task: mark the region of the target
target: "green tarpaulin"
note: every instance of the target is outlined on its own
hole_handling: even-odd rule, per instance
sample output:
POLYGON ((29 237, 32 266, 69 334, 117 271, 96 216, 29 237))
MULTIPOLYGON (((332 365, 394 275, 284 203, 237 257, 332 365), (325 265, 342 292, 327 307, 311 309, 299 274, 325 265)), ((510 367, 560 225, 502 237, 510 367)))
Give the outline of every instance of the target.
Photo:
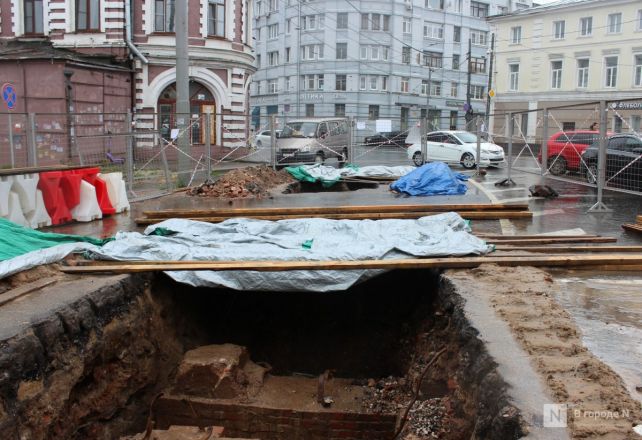
POLYGON ((0 219, 0 261, 4 261, 36 250, 47 248, 66 243, 73 243, 84 242, 100 246, 113 239, 98 239, 84 236, 49 233, 42 232, 20 226, 5 219, 0 219))

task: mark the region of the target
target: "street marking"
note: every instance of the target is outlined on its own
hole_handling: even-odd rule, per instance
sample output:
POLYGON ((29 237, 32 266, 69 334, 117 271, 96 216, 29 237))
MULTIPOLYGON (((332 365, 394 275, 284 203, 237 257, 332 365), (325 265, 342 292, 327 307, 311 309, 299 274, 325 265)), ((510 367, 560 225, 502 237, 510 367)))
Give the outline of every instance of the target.
MULTIPOLYGON (((514 225, 510 220, 506 219, 500 219, 499 221, 501 230, 503 235, 515 235, 516 231, 514 225)), ((485 189, 482 184, 479 183, 472 179, 467 180, 476 187, 480 191, 489 198, 490 202, 494 204, 500 204, 501 202, 490 192, 485 189)))

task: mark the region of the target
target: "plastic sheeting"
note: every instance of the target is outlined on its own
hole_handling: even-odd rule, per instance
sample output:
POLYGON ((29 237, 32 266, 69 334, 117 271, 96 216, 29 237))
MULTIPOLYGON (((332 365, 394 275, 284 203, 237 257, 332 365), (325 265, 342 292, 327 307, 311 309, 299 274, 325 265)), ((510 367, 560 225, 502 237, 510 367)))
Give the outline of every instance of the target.
POLYGON ((394 191, 405 193, 414 196, 449 195, 460 195, 465 194, 467 190, 467 186, 464 182, 469 178, 461 173, 454 173, 444 162, 433 162, 424 165, 405 175, 390 185, 390 188, 394 191))
POLYGON ((99 249, 99 247, 89 243, 77 242, 79 243, 67 243, 58 245, 51 247, 35 250, 12 258, 4 261, 0 261, 0 279, 41 265, 51 264, 60 261, 70 254, 99 249))
MULTIPOLYGON (((249 219, 231 219, 219 224, 213 224, 180 219, 173 219, 148 227, 144 234, 132 232, 119 232, 113 241, 91 251, 95 259, 132 260, 187 260, 220 261, 272 260, 289 261, 393 259, 414 257, 480 255, 491 251, 491 247, 471 234, 467 222, 454 212, 413 220, 345 220, 309 219, 285 220, 274 222, 249 219), (157 230, 175 232, 170 236, 157 235, 157 230)), ((359 282, 383 272, 378 270, 334 271, 317 271, 263 272, 249 271, 174 271, 167 274, 177 281, 194 286, 226 287, 238 290, 273 291, 310 291, 319 292, 344 290, 359 282)))
POLYGON ((319 181, 326 187, 332 186, 343 177, 370 177, 395 178, 403 176, 415 169, 413 166, 397 166, 393 167, 385 166, 372 166, 358 167, 354 165, 349 165, 343 168, 339 169, 330 166, 326 166, 319 164, 313 165, 305 165, 297 167, 287 167, 286 171, 299 181, 304 181, 313 183, 319 181))

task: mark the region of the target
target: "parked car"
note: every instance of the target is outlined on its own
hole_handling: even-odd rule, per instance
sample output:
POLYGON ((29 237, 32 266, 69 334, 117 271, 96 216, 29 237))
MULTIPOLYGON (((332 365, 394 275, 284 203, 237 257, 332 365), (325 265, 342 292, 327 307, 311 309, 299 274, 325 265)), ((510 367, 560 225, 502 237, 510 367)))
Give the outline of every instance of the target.
POLYGON ((364 140, 364 144, 368 146, 380 146, 389 145, 398 147, 403 148, 407 148, 410 144, 406 143, 407 133, 406 131, 392 131, 388 133, 378 133, 372 136, 367 136, 364 140))
MULTIPOLYGON (((464 131, 436 131, 427 134, 427 161, 440 161, 448 163, 459 163, 465 168, 470 169, 474 168, 476 163, 477 145, 477 136, 472 133, 464 131)), ((480 166, 484 167, 504 165, 505 161, 504 150, 499 146, 482 140, 481 145, 480 166)), ((424 161, 422 155, 420 143, 414 143, 407 150, 408 158, 417 166, 422 165, 424 161)))
MULTIPOLYGON (((262 130, 256 134, 254 142, 254 146, 259 149, 264 148, 271 148, 271 130, 262 130)), ((276 129, 275 131, 277 139, 279 137, 282 130, 276 129)))
POLYGON ((276 158, 279 165, 298 163, 321 163, 330 158, 337 158, 341 167, 348 159, 349 128, 347 119, 327 118, 319 118, 315 119, 293 120, 287 122, 282 131, 277 142, 276 158))
MULTIPOLYGON (((580 130, 576 131, 561 131, 554 134, 548 139, 548 164, 550 173, 554 175, 562 175, 569 171, 575 172, 579 171, 581 155, 588 147, 599 140, 599 131, 585 130, 580 130)), ((542 153, 541 150, 537 158, 541 164, 542 158, 542 153)))
MULTIPOLYGON (((613 183, 626 189, 638 191, 642 190, 642 138, 634 134, 621 134, 608 137, 607 151, 606 178, 609 183, 613 183)), ((581 170, 587 181, 592 184, 597 183, 598 166, 599 142, 592 145, 584 151, 582 157, 583 161, 581 170)))

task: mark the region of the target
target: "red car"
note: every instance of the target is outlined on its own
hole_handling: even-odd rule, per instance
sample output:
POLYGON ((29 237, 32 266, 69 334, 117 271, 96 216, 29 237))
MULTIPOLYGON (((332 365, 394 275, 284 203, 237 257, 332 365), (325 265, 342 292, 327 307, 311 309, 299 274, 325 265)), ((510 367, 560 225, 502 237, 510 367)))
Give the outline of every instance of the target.
MULTIPOLYGON (((580 168, 580 156, 588 147, 599 140, 599 131, 582 130, 576 131, 560 131, 551 136, 548 141, 548 165, 550 173, 554 175, 562 175, 569 171, 577 172, 580 168)), ((541 150, 537 159, 541 162, 541 150)))

